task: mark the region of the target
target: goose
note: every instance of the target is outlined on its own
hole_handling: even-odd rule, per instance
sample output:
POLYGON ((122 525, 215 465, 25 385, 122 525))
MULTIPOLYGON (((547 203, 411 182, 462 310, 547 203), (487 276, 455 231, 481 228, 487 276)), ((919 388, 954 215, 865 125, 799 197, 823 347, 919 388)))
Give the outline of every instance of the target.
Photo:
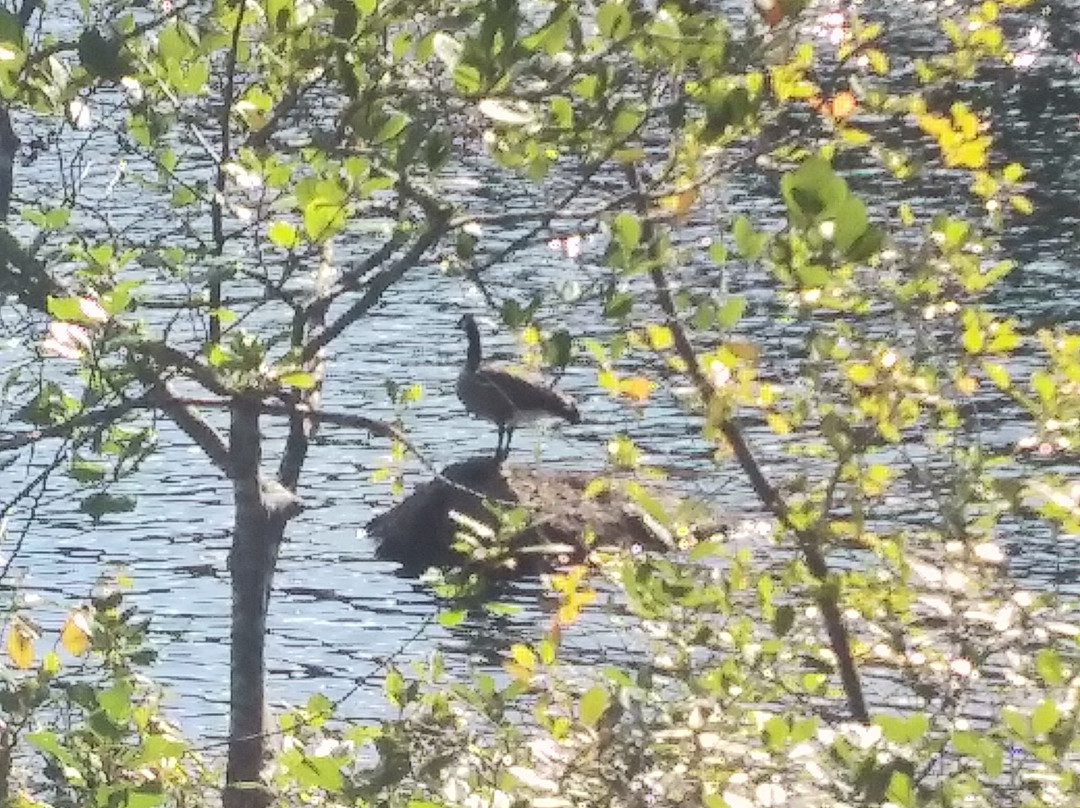
POLYGON ((479 330, 472 314, 464 314, 457 325, 465 331, 468 341, 466 360, 457 380, 456 392, 465 409, 476 417, 493 422, 498 426, 498 442, 495 454, 496 461, 503 460, 508 456, 513 432, 518 426, 538 420, 553 417, 561 418, 572 424, 580 424, 580 416, 574 399, 547 386, 539 379, 516 374, 492 364, 483 362, 479 330))

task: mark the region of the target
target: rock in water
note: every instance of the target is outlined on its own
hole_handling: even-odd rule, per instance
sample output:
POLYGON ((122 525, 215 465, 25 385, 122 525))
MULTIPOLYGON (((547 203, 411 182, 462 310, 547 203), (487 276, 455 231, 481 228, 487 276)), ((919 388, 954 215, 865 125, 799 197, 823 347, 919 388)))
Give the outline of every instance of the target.
POLYGON ((585 559, 589 551, 584 538, 588 530, 594 536, 593 547, 638 545, 646 549, 670 549, 670 538, 649 527, 650 520, 626 496, 616 491, 605 491, 591 498, 584 494, 593 477, 580 473, 502 464, 492 458, 475 458, 446 467, 438 478, 421 485, 402 502, 372 520, 366 528, 377 541, 376 557, 401 563, 407 571, 418 572, 430 567, 461 566, 504 577, 533 574, 585 559), (475 545, 475 553, 464 553, 454 546, 459 535, 475 545))

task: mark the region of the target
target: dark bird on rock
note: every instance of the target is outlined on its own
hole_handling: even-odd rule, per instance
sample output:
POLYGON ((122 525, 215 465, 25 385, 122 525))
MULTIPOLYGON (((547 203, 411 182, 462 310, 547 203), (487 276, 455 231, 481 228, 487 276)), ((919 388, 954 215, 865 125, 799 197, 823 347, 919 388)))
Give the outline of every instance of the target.
POLYGON ((495 455, 496 460, 503 460, 508 456, 513 432, 518 426, 547 418, 561 418, 572 424, 580 424, 580 416, 575 401, 569 396, 553 389, 538 378, 517 374, 493 364, 483 362, 479 331, 473 315, 465 314, 458 325, 465 330, 468 340, 468 347, 465 364, 459 375, 456 387, 457 395, 468 411, 476 417, 493 422, 498 426, 498 442, 495 455))

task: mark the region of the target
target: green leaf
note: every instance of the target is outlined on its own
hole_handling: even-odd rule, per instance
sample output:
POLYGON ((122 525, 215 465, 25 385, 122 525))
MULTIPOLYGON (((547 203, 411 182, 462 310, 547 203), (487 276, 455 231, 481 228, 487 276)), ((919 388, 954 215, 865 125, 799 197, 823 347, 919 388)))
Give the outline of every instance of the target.
POLYGON ((437 619, 440 625, 447 627, 452 627, 460 625, 464 620, 468 612, 464 609, 454 609, 452 610, 443 610, 439 612, 437 619))
POLYGON ((861 200, 853 196, 847 196, 834 209, 830 209, 829 214, 833 217, 834 229, 833 240, 837 247, 842 253, 847 254, 859 239, 864 235, 869 225, 868 217, 865 205, 861 200))
POLYGON ((763 739, 770 750, 774 752, 781 750, 787 742, 790 734, 790 727, 787 721, 784 717, 774 715, 767 720, 762 729, 763 739))
POLYGON ((460 64, 453 70, 453 77, 456 87, 463 93, 472 95, 479 92, 483 85, 481 75, 477 69, 471 65, 465 64, 460 64))
POLYGON ((77 783, 83 782, 82 776, 79 772, 79 761, 74 754, 61 744, 59 737, 55 732, 44 730, 46 731, 30 732, 24 736, 27 742, 44 752, 52 756, 68 770, 65 774, 69 779, 77 783))
POLYGON ((610 705, 610 695, 606 688, 599 686, 594 686, 582 695, 579 704, 579 718, 582 723, 590 727, 594 727, 610 705))
POLYGON ((910 775, 902 771, 892 771, 886 790, 886 798, 891 802, 903 806, 915 806, 916 795, 910 775))
POLYGON ((549 107, 551 116, 555 124, 560 128, 566 130, 572 129, 574 120, 573 105, 569 98, 562 96, 554 96, 549 102, 549 107))
POLYGON ((307 390, 313 389, 316 385, 316 380, 313 374, 305 371, 295 371, 284 374, 279 377, 279 382, 284 386, 307 390))
POLYGON ((1041 648, 1035 656, 1035 670, 1047 685, 1057 685, 1062 683, 1064 678, 1060 659, 1056 650, 1052 648, 1041 648))
MULTIPOLYGON (((193 204, 198 198, 194 191, 186 186, 179 186, 174 189, 170 198, 170 204, 174 207, 184 207, 193 204)), ((149 146, 149 140, 142 145, 149 146)))
POLYGON ((103 463, 76 458, 72 461, 69 472, 74 479, 81 483, 90 483, 99 482, 104 479, 107 473, 107 468, 103 463))
POLYGON ((1034 211, 1034 205, 1027 196, 1018 195, 1010 195, 1009 202, 1013 209, 1024 215, 1031 215, 1034 211))
POLYGON ((573 342, 570 333, 565 329, 558 329, 544 342, 544 355, 545 361, 549 366, 559 368, 567 366, 571 360, 573 342))
POLYGON ((923 713, 915 713, 907 717, 888 714, 878 714, 873 717, 873 723, 881 728, 885 739, 896 744, 908 745, 920 739, 929 729, 929 718, 923 713))
POLYGON ((401 113, 393 113, 381 126, 373 139, 375 143, 385 143, 398 137, 406 127, 409 121, 408 117, 401 113))
POLYGON ((0 10, 0 41, 10 46, 15 46, 21 50, 24 43, 24 31, 18 17, 6 8, 0 10))
POLYGON ((268 228, 267 234, 270 241, 281 248, 290 250, 295 248, 299 242, 299 232, 297 227, 289 222, 278 220, 271 223, 268 228))
POLYGON ((124 281, 116 284, 112 289, 101 294, 98 302, 110 316, 118 314, 128 309, 132 299, 132 292, 140 285, 142 281, 124 281))
POLYGON ((54 319, 72 322, 79 322, 84 320, 80 305, 80 299, 76 297, 57 298, 51 296, 47 298, 47 311, 54 319))
POLYGON ((736 219, 733 226, 733 235, 737 253, 742 257, 748 260, 754 260, 760 257, 768 238, 768 234, 756 232, 747 216, 739 215, 736 219))
POLYGON ((1056 726, 1060 717, 1056 704, 1052 698, 1046 698, 1037 705, 1031 716, 1031 728, 1033 733, 1037 735, 1044 735, 1056 726))
POLYGON ((51 209, 46 212, 44 219, 44 226, 50 229, 58 229, 64 227, 70 221, 70 209, 65 207, 61 207, 51 209))
POLYGON ((1014 708, 1007 707, 1002 709, 1001 714, 1002 720, 1006 727, 1021 739, 1027 739, 1030 734, 1029 725, 1027 719, 1014 708))
POLYGON ((130 512, 136 508, 136 500, 132 497, 111 495, 103 492, 89 495, 80 501, 80 510, 89 515, 96 521, 108 514, 130 512))
POLYGON ((838 211, 849 196, 846 182, 835 174, 830 164, 820 157, 815 156, 808 159, 797 169, 784 175, 781 180, 781 189, 791 222, 798 227, 805 228, 828 217, 829 211, 838 211))
POLYGON ((395 668, 391 668, 386 675, 384 683, 384 692, 388 700, 397 707, 404 707, 403 697, 405 692, 405 684, 404 679, 399 671, 395 668))
POLYGON ((127 721, 132 712, 132 703, 131 699, 133 691, 132 685, 125 681, 115 683, 112 687, 97 694, 97 701, 99 705, 113 724, 121 724, 127 721))
POLYGON ((639 243, 642 233, 642 226, 638 218, 633 214, 625 211, 618 214, 612 222, 612 230, 615 240, 627 251, 633 250, 639 243))
POLYGON ((167 735, 153 734, 145 738, 142 749, 141 761, 156 763, 164 758, 178 758, 188 750, 189 746, 186 742, 167 735))
POLYGON ((1021 164, 1015 163, 1009 163, 1002 171, 1002 176, 1005 181, 1012 183, 1016 183, 1022 180, 1026 172, 1025 168, 1021 164))
POLYGON ((716 314, 716 321, 719 326, 723 328, 730 328, 737 324, 744 314, 746 306, 745 298, 741 296, 736 296, 728 299, 722 304, 716 314))
POLYGON ((346 219, 346 209, 342 200, 337 198, 314 198, 303 207, 303 221, 306 234, 311 241, 324 241, 332 237, 344 226, 346 219))
POLYGON ((138 790, 133 790, 125 792, 123 806, 126 808, 153 808, 162 804, 165 800, 165 794, 160 791, 153 791, 150 785, 138 790))
POLYGON ((985 346, 985 336, 982 324, 976 312, 969 309, 964 311, 962 318, 964 328, 961 339, 963 347, 968 353, 975 354, 981 353, 985 346))
POLYGON ((854 262, 864 262, 880 252, 885 244, 885 231, 875 226, 869 226, 862 233, 845 251, 847 259, 854 262))
POLYGON ((630 33, 632 25, 630 14, 626 4, 614 0, 610 0, 601 5, 597 12, 596 19, 597 25, 602 35, 610 39, 622 39, 630 33))
POLYGON ((789 604, 782 604, 777 607, 773 622, 773 629, 775 634, 779 637, 783 637, 790 631, 794 624, 795 614, 795 610, 793 606, 789 604))

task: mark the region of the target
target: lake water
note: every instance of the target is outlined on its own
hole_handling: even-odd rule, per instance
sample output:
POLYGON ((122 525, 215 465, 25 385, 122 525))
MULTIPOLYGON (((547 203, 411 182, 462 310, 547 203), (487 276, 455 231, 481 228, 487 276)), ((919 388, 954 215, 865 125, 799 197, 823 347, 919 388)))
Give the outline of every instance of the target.
MULTIPOLYGON (((278 703, 298 703, 315 691, 344 701, 341 713, 359 718, 383 712, 377 677, 357 688, 390 655, 405 663, 440 649, 452 671, 493 666, 508 644, 537 637, 547 623, 547 605, 536 582, 522 582, 506 595, 522 609, 511 617, 474 616, 452 630, 433 622, 440 605, 425 586, 395 574, 396 565, 378 561, 362 525, 397 501, 386 484, 371 481, 389 453, 385 443, 355 431, 325 426, 310 454, 299 489, 306 509, 289 527, 278 568, 268 642, 271 698, 278 703)), ((135 579, 131 600, 153 617, 153 636, 161 656, 154 673, 169 687, 171 704, 193 738, 220 735, 227 725, 229 589, 226 565, 232 515, 232 489, 182 434, 165 421, 159 423, 161 448, 125 487, 138 495, 138 509, 95 525, 73 512, 71 485, 57 474, 32 512, 25 506, 13 516, 4 557, 18 549, 13 571, 23 590, 47 600, 33 614, 54 626, 70 604, 84 598, 108 565, 120 565, 135 579)), ((1004 286, 997 302, 1041 323, 1077 322, 1077 202, 1080 197, 1080 71, 1076 42, 1032 13, 1030 25, 1046 31, 1044 40, 1019 27, 1036 61, 975 87, 1004 129, 1001 144, 1033 169, 1037 215, 1008 233, 1004 250, 1021 265, 1004 286)), ((465 343, 455 324, 463 311, 482 311, 483 299, 459 278, 448 276, 434 260, 414 268, 378 309, 333 346, 326 388, 325 408, 393 419, 385 381, 420 382, 424 396, 403 415, 411 438, 438 467, 494 448, 495 430, 466 416, 452 391, 465 343)), ((546 434, 524 429, 516 437, 515 462, 602 470, 608 436, 625 431, 659 463, 675 461, 688 492, 709 497, 720 512, 752 519, 754 500, 734 471, 717 474, 707 461, 707 449, 669 401, 659 397, 636 413, 612 403, 596 385, 593 372, 579 364, 568 371, 561 386, 579 398, 584 423, 546 434)), ((513 289, 525 301, 528 290, 572 281, 595 268, 538 245, 486 276, 495 290, 513 289)), ((1071 545, 1036 540, 1014 547, 1011 573, 1040 585, 1075 586, 1080 554, 1071 545)), ((538 205, 528 185, 510 184, 479 158, 460 166, 446 184, 449 193, 472 194, 490 211, 538 205)), ((748 296, 747 331, 771 346, 783 346, 797 331, 777 318, 770 280, 758 272, 729 278, 731 288, 748 296)), ((627 640, 598 619, 567 637, 569 647, 584 663, 625 654, 627 640)), ((171 210, 131 209, 131 199, 120 197, 115 216, 132 235, 154 238, 183 226, 171 210)), ((23 200, 54 192, 55 177, 62 171, 55 148, 18 175, 23 200)), ((0 491, 15 491, 55 448, 45 445, 0 473, 0 491)), ((731 180, 728 203, 760 211, 761 180, 750 176, 731 180)), ((108 158, 80 162, 83 180, 106 193, 116 176, 108 158)), ((488 354, 514 355, 509 336, 484 329, 488 354)), ((344 263, 364 253, 365 235, 344 239, 335 254, 344 263)), ((782 469, 783 454, 769 451, 765 432, 750 431, 770 468, 782 469)), ((927 205, 957 191, 946 183, 929 183, 918 192, 927 205)), ((418 463, 407 464, 407 489, 428 476, 418 463)), ((549 312, 544 325, 578 324, 549 312)), ((273 440, 264 455, 268 469, 277 462, 273 440)), ((273 438, 281 431, 268 417, 263 428, 273 438)), ((1058 5, 1062 13, 1076 9, 1076 2, 1058 5)), ((14 361, 14 353, 0 350, 0 360, 14 361)))

